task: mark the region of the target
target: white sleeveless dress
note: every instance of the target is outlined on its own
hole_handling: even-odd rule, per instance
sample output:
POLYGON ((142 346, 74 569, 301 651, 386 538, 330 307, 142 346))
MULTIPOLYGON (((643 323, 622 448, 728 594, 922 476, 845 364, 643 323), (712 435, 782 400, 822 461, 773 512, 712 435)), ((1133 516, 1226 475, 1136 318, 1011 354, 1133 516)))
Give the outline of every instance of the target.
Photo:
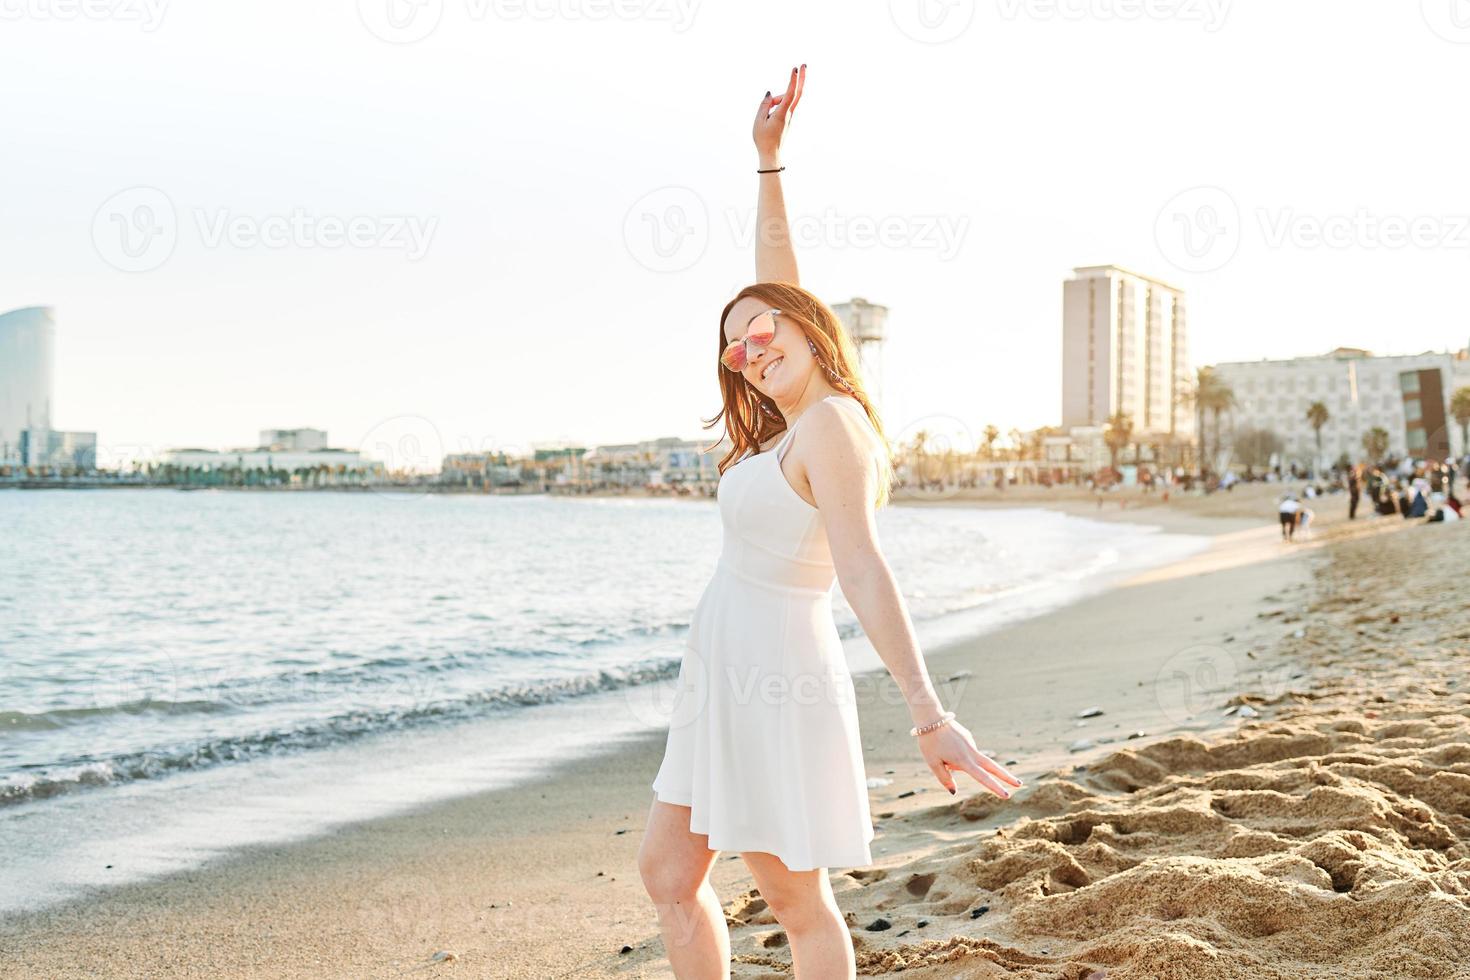
MULTIPOLYGON (((690 829, 707 836, 711 850, 772 852, 792 871, 870 866, 871 820, 854 689, 831 610, 836 576, 820 511, 795 493, 779 464, 808 406, 772 450, 749 455, 724 472, 716 490, 724 537, 718 564, 693 613, 670 720, 664 757, 652 787, 659 800, 691 807, 690 829)), ((847 405, 870 426, 861 404, 844 394, 827 398, 847 405)))

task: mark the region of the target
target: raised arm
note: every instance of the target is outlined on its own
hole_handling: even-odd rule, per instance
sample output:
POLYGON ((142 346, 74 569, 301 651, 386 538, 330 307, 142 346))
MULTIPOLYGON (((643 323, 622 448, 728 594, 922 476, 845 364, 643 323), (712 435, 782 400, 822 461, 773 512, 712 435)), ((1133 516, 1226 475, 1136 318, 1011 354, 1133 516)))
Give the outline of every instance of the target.
POLYGON ((799 282, 795 255, 790 239, 785 205, 779 170, 781 141, 801 96, 806 70, 804 63, 799 69, 793 67, 786 92, 778 95, 767 93, 761 104, 754 124, 753 135, 758 155, 758 169, 776 171, 759 175, 755 253, 757 282, 783 281, 795 284, 799 282))

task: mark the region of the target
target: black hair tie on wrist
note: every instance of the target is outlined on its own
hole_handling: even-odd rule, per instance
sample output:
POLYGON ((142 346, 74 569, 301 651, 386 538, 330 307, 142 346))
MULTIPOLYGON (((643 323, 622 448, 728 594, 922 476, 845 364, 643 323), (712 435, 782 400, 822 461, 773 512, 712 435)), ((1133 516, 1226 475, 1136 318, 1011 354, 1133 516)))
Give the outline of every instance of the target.
POLYGON ((773 173, 781 171, 784 171, 785 167, 783 166, 777 168, 764 170, 758 169, 756 172, 759 174, 769 173, 773 173))

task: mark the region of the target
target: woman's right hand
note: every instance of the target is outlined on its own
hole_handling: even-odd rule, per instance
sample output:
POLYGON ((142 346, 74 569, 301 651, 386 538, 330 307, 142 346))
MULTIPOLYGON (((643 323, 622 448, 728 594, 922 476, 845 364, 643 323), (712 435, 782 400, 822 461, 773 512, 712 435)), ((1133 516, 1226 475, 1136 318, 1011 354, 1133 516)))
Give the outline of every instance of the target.
POLYGON ((758 158, 762 168, 779 166, 780 145, 785 130, 792 119, 794 110, 801 97, 807 67, 803 64, 798 68, 793 68, 786 92, 768 96, 762 100, 753 128, 753 137, 758 153, 758 158))

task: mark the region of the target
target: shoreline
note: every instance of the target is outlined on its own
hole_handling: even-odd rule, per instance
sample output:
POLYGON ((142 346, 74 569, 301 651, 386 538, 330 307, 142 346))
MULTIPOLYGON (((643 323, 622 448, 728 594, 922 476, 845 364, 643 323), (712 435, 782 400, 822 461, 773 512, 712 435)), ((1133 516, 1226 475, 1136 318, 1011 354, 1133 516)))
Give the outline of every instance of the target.
MULTIPOLYGON (((113 888, 0 920, 0 938, 34 968, 53 976, 107 975, 122 962, 164 977, 198 969, 258 976, 364 976, 411 970, 439 950, 455 950, 459 964, 485 976, 605 975, 577 971, 599 967, 623 975, 660 976, 661 942, 633 862, 665 736, 656 731, 559 764, 539 782, 483 792, 331 829, 322 836, 279 845, 246 846, 195 869, 113 888), (167 909, 161 921, 146 926, 143 913, 167 909)), ((1260 559, 1209 572, 1217 587, 1203 593, 1188 570, 1202 555, 1168 567, 1176 572, 1156 581, 1129 581, 1049 613, 925 653, 937 686, 981 744, 1028 779, 1091 757, 1135 731, 1146 731, 1138 746, 1177 729, 1160 700, 1138 697, 1138 688, 1156 683, 1158 655, 1212 635, 1211 630, 1249 628, 1262 579, 1275 590, 1304 587, 1301 562, 1260 559), (998 711, 974 684, 994 649, 1005 649, 1009 668, 993 680, 1006 707, 998 711), (1114 630, 1104 654, 1079 664, 1065 650, 1104 627, 1114 630), (1105 698, 1111 692, 1106 715, 1079 728, 1071 714, 1105 698), (1087 731, 1095 733, 1096 747, 1072 754, 1066 747, 1087 731), (1047 672, 1071 671, 1062 683, 1047 672), (1116 679, 1126 666, 1131 686, 1116 679)), ((893 780, 872 793, 873 811, 881 826, 873 854, 879 866, 915 849, 898 827, 904 815, 933 804, 938 787, 908 743, 906 711, 881 693, 892 685, 882 669, 853 674, 866 697, 860 711, 868 776, 893 780)), ((751 886, 737 855, 717 860, 713 883, 726 902, 751 886)), ((1241 519, 1183 517, 1177 522, 1230 534, 1241 519)), ((962 776, 960 802, 973 795, 974 781, 962 776)))

